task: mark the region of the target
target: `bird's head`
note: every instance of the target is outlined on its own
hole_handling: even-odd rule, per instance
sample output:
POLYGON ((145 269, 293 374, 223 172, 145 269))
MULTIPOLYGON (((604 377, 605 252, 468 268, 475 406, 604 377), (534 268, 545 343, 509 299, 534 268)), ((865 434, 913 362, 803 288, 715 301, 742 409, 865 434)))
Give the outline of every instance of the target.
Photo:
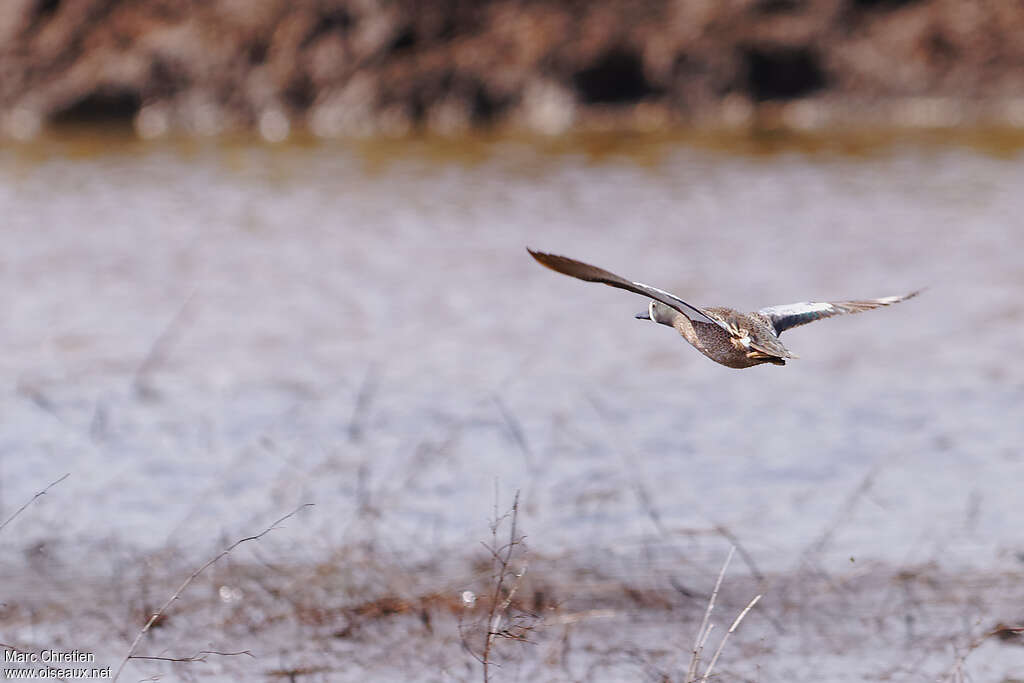
POLYGON ((647 311, 636 314, 634 318, 653 321, 665 325, 672 326, 675 319, 679 314, 676 310, 660 302, 650 301, 647 311))

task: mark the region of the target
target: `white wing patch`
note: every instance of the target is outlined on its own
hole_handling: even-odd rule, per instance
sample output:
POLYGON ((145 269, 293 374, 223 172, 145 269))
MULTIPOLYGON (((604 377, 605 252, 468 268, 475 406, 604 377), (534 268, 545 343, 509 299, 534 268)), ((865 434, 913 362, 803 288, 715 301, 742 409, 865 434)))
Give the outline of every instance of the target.
MULTIPOLYGON (((809 313, 825 313, 834 311, 834 307, 831 303, 825 302, 801 302, 797 303, 767 307, 758 311, 766 316, 773 317, 800 316, 809 313)), ((896 300, 900 297, 888 297, 888 299, 896 300)))
POLYGON ((758 313, 769 318, 778 334, 790 328, 808 323, 820 319, 842 314, 852 314, 874 309, 883 306, 887 306, 916 296, 920 290, 904 296, 891 296, 873 299, 825 302, 802 302, 791 304, 773 306, 761 309, 758 313))

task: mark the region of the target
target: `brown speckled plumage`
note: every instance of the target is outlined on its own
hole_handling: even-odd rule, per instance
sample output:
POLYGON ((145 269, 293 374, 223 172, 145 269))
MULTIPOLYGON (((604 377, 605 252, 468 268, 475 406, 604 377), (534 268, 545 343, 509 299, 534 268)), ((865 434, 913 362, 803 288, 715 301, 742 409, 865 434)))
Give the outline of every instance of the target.
POLYGON ((631 281, 594 266, 561 256, 528 250, 532 257, 543 265, 557 272, 587 281, 598 282, 652 298, 647 312, 635 316, 673 327, 693 346, 710 359, 731 368, 744 368, 765 363, 785 365, 786 359, 796 358, 778 339, 784 330, 823 318, 846 313, 855 313, 893 304, 918 295, 917 291, 904 296, 895 296, 864 300, 833 302, 808 302, 768 307, 752 313, 743 313, 724 307, 695 307, 669 293, 642 283, 631 281))

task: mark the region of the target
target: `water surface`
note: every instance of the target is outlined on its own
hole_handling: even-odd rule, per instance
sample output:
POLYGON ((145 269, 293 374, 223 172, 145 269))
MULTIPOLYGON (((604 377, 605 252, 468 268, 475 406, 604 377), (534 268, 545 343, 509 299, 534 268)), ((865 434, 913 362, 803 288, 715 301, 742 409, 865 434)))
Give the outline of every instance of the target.
MULTIPOLYGON (((0 255, 4 319, 0 502, 9 511, 64 472, 73 475, 21 518, 5 544, 76 544, 103 537, 141 549, 232 536, 307 501, 318 504, 306 523, 290 525, 289 538, 326 547, 368 535, 402 555, 475 545, 499 492, 503 504, 520 489, 532 549, 552 555, 581 548, 628 546, 646 535, 728 528, 763 568, 787 570, 814 544, 836 569, 856 561, 941 562, 945 568, 1015 566, 1024 545, 1018 521, 1024 371, 1017 359, 1024 340, 1023 164, 1019 153, 988 154, 982 141, 960 146, 824 144, 796 151, 694 140, 584 140, 574 147, 518 141, 360 145, 136 144, 105 137, 73 137, 0 153, 0 194, 6 247, 0 255), (735 371, 711 363, 667 330, 631 318, 647 304, 638 296, 554 275, 527 257, 525 245, 586 260, 677 293, 693 303, 748 309, 815 298, 875 297, 929 287, 923 296, 890 309, 821 322, 786 333, 785 343, 802 357, 786 366, 735 371)), ((693 549, 719 559, 722 545, 708 542, 693 549)))

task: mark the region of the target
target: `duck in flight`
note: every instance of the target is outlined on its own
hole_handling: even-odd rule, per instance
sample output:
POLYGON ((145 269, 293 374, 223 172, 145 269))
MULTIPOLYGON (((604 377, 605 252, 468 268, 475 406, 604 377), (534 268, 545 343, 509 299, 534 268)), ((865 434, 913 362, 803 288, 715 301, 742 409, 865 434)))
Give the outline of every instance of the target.
POLYGON ((696 349, 712 360, 731 368, 745 368, 764 363, 785 365, 787 359, 796 358, 779 340, 779 335, 785 330, 820 319, 848 313, 857 313, 900 302, 916 296, 920 290, 905 295, 862 300, 829 302, 805 302, 767 307, 751 313, 742 313, 726 307, 696 307, 668 292, 639 282, 634 282, 597 267, 565 257, 536 251, 528 248, 528 253, 541 264, 557 272, 590 282, 597 282, 636 293, 651 299, 648 309, 634 317, 673 327, 696 349))

